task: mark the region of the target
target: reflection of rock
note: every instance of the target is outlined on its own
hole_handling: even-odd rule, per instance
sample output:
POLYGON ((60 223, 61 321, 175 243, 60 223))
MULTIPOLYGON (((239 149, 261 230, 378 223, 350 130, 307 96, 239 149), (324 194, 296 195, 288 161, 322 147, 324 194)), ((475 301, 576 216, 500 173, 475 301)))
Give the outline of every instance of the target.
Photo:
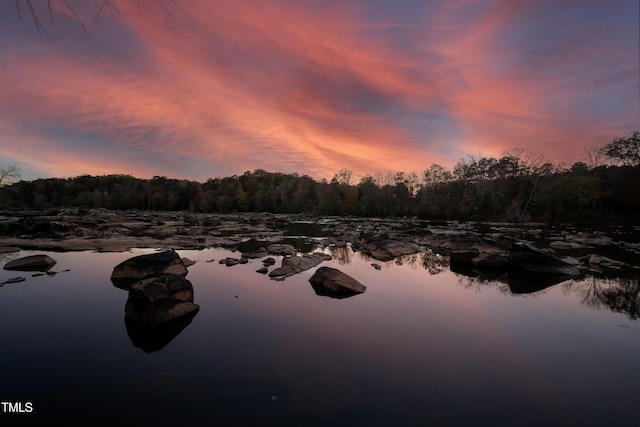
POLYGON ((344 298, 365 292, 366 287, 350 276, 336 269, 325 267, 319 267, 309 281, 317 295, 326 296, 337 298, 344 298))
POLYGON ((184 329, 191 321, 199 309, 198 305, 193 303, 193 288, 190 282, 182 276, 170 275, 165 275, 160 277, 142 280, 132 285, 125 307, 125 323, 129 335, 134 345, 139 347, 148 352, 160 350, 184 329))
POLYGON ((557 284, 571 279, 575 277, 574 275, 555 274, 517 271, 510 271, 508 274, 508 284, 510 289, 513 294, 525 294, 534 293, 542 290, 557 284))
POLYGON ((496 281, 503 282, 505 281, 506 273, 504 270, 500 269, 478 266, 468 263, 450 263, 450 270, 454 273, 469 277, 477 278, 483 281, 496 281))
POLYGON ((287 277, 307 270, 318 265, 324 261, 332 259, 331 255, 318 252, 315 253, 307 254, 300 256, 295 256, 283 258, 282 262, 282 266, 273 270, 269 274, 270 277, 287 277))
POLYGON ((257 251, 258 252, 246 252, 242 254, 242 257, 249 259, 256 259, 265 257, 268 253, 266 249, 264 247, 260 247, 257 251))
POLYGON ((526 242, 521 241, 513 244, 511 250, 509 257, 509 267, 520 270, 534 272, 575 276, 580 274, 578 268, 552 255, 541 250, 526 242))
POLYGON ((118 287, 128 289, 130 285, 140 280, 151 277, 157 277, 163 275, 171 275, 186 276, 188 272, 180 256, 174 250, 164 251, 164 252, 142 255, 130 258, 117 265, 113 270, 111 278, 112 282, 118 287))
POLYGON ((400 256, 413 254, 421 251, 420 246, 412 242, 392 239, 380 239, 370 238, 365 241, 361 248, 363 252, 380 261, 388 261, 400 256))
POLYGON ((34 271, 47 271, 53 267, 56 263, 56 261, 50 257, 46 255, 34 255, 30 256, 24 257, 8 262, 4 267, 5 270, 34 271))
POLYGON ((165 347, 171 341, 185 328, 190 324, 197 311, 193 311, 169 323, 154 327, 147 326, 139 323, 129 317, 125 316, 125 324, 127 332, 134 346, 140 348, 148 353, 158 351, 165 347))

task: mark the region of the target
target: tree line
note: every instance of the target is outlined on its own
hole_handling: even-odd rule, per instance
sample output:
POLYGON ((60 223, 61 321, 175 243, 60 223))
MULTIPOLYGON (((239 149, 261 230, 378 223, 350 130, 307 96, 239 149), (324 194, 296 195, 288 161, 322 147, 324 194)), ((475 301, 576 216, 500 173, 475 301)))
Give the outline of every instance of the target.
POLYGON ((603 147, 586 149, 586 161, 578 161, 569 167, 548 162, 542 155, 522 149, 507 150, 500 158, 470 155, 460 160, 452 170, 434 163, 418 175, 414 172, 380 173, 365 176, 353 183, 353 173, 346 169, 339 170, 331 180, 316 180, 304 174, 271 172, 260 169, 222 178, 212 178, 203 183, 157 176, 150 179, 141 179, 128 175, 80 176, 72 178, 54 178, 14 182, 0 188, 0 206, 17 208, 58 208, 63 207, 231 213, 237 212, 310 213, 325 215, 390 216, 413 216, 436 219, 527 221, 622 221, 637 222, 640 216, 640 133, 636 130, 629 137, 617 138, 603 147))

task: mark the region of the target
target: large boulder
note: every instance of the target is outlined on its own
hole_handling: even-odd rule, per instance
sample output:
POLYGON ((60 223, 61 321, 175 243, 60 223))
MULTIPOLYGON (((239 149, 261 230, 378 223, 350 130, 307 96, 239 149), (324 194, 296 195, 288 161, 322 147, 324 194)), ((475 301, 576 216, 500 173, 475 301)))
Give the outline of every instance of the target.
POLYGON ((193 288, 190 281, 181 276, 173 275, 164 275, 159 277, 146 279, 138 282, 131 286, 128 299, 125 306, 125 319, 138 325, 146 327, 157 327, 188 315, 192 315, 199 310, 199 306, 193 303, 193 288))
POLYGON ((562 260, 553 255, 543 251, 529 243, 522 241, 513 243, 508 260, 508 267, 512 269, 532 272, 552 274, 558 274, 570 276, 579 276, 580 272, 577 267, 562 260))
POLYGON ((420 252, 421 251, 421 247, 413 242, 393 239, 385 239, 369 238, 361 246, 361 251, 376 259, 382 261, 389 261, 399 256, 408 255, 420 252))
POLYGON ((165 275, 187 276, 188 271, 179 255, 173 250, 169 250, 163 252, 141 255, 126 260, 114 267, 111 277, 112 282, 118 287, 129 289, 130 285, 143 279, 165 275))
POLYGON ((366 287, 350 276, 336 269, 328 267, 319 267, 309 280, 313 288, 317 295, 333 297, 334 298, 344 298, 363 293, 366 289, 366 287))
POLYGON ((320 264, 324 261, 330 260, 332 259, 331 255, 326 254, 319 252, 309 254, 305 254, 301 256, 295 256, 283 258, 281 267, 272 270, 269 274, 270 277, 285 277, 293 275, 312 268, 320 264))
POLYGON ((44 272, 50 270, 56 263, 56 261, 50 257, 46 255, 33 255, 30 256, 19 258, 9 262, 3 267, 6 270, 29 271, 40 271, 44 272))

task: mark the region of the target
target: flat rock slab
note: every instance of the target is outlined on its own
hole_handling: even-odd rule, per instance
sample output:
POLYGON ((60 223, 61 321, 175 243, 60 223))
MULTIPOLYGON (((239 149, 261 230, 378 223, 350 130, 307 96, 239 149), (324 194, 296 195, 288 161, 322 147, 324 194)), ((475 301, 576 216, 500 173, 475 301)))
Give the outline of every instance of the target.
POLYGON ((587 257, 587 262, 590 267, 596 270, 604 272, 605 271, 615 271, 624 270, 632 268, 629 264, 616 260, 609 258, 596 254, 592 254, 587 257))
POLYGON ((24 257, 8 262, 4 267, 5 270, 32 271, 42 271, 44 272, 50 270, 56 263, 56 261, 50 257, 46 255, 33 255, 31 256, 24 257))
POLYGON ((179 255, 173 250, 137 256, 126 260, 114 267, 111 278, 114 285, 128 289, 128 286, 140 280, 151 277, 158 277, 164 275, 171 275, 186 276, 188 271, 179 255))
POLYGON ((399 256, 408 255, 420 252, 422 247, 412 242, 392 239, 368 239, 361 247, 362 251, 374 258, 381 261, 389 261, 399 256))
POLYGON ((366 287, 350 276, 336 269, 328 267, 319 267, 309 281, 317 295, 326 296, 337 298, 344 298, 365 292, 366 287))
POLYGON ((305 254, 301 256, 295 256, 283 258, 282 262, 282 266, 273 270, 269 274, 270 277, 287 277, 310 269, 320 264, 324 261, 330 260, 332 259, 331 255, 318 252, 309 254, 305 254))

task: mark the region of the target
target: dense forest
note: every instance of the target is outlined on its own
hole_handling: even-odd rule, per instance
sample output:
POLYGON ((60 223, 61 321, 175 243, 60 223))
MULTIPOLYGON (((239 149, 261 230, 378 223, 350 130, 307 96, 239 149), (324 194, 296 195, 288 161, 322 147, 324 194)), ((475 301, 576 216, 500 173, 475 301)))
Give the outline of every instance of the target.
POLYGON ((85 176, 18 181, 0 188, 0 206, 7 208, 57 208, 61 207, 100 208, 119 210, 161 210, 165 211, 311 213, 327 215, 388 216, 413 216, 436 219, 572 222, 610 221, 639 223, 640 214, 640 132, 634 131, 629 137, 616 139, 601 148, 585 150, 587 161, 568 166, 551 164, 542 156, 520 149, 511 150, 499 158, 470 155, 458 162, 452 171, 434 163, 421 173, 380 173, 365 176, 357 182, 352 182, 352 172, 345 169, 338 171, 331 180, 318 181, 305 175, 270 172, 260 169, 224 178, 212 178, 203 183, 157 176, 152 179, 141 179, 126 175, 85 176))

